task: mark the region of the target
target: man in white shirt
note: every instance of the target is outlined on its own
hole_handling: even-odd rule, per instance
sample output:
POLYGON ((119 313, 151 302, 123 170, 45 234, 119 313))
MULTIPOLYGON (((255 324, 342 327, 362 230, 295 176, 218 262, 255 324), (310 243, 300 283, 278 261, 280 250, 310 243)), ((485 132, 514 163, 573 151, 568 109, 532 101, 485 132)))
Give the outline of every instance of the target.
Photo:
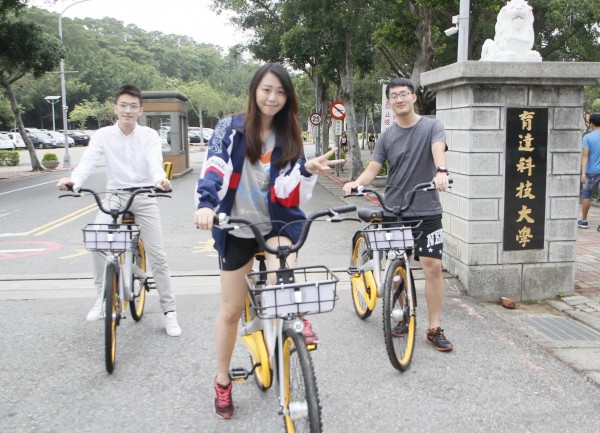
MULTIPOLYGON (((66 190, 70 187, 76 190, 81 187, 94 170, 103 155, 106 165, 108 191, 127 190, 143 187, 156 187, 162 190, 171 190, 171 185, 162 166, 162 147, 160 138, 157 132, 151 128, 138 125, 137 120, 143 112, 141 90, 134 85, 126 85, 117 90, 114 110, 118 120, 116 124, 102 128, 93 135, 81 160, 69 178, 61 178, 57 185, 59 189, 66 190)), ((141 194, 135 198, 130 209, 140 227, 141 236, 157 288, 164 317, 165 331, 170 336, 179 336, 182 332, 177 319, 175 300, 171 285, 170 273, 162 244, 162 224, 157 200, 141 194)), ((94 280, 98 296, 94 306, 87 315, 87 320, 91 321, 98 320, 101 316, 103 299, 102 293, 105 258, 100 252, 93 252, 94 280)), ((112 222, 111 217, 99 211, 95 222, 99 224, 112 222)))

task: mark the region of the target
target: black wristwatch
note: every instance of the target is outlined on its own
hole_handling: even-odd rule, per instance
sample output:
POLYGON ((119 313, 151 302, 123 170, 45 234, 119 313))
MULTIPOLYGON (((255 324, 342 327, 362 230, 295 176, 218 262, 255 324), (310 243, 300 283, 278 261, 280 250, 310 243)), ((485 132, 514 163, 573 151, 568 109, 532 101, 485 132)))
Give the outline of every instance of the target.
POLYGON ((449 173, 448 169, 444 166, 440 166, 436 167, 436 172, 440 172, 448 174, 449 173))

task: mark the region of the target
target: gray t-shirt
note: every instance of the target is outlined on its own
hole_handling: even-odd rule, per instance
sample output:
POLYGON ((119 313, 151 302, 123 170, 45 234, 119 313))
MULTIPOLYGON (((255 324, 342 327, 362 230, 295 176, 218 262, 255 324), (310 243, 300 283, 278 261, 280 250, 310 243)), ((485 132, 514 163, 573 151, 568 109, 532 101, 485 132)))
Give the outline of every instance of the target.
MULTIPOLYGON (((419 183, 429 182, 436 176, 436 169, 432 153, 432 144, 439 141, 446 142, 445 132, 442 123, 436 119, 422 116, 416 124, 408 128, 402 128, 396 123, 384 131, 377 141, 372 159, 377 162, 383 164, 388 161, 388 175, 385 198, 388 205, 393 206, 404 206, 404 198, 406 193, 419 183)), ((416 193, 414 201, 407 215, 413 214, 419 216, 439 215, 443 213, 438 192, 416 193)))
MULTIPOLYGON (((275 137, 274 133, 270 133, 265 139, 263 143, 263 150, 260 158, 254 165, 246 158, 245 158, 238 188, 235 197, 231 215, 244 217, 257 224, 260 231, 264 236, 272 230, 267 202, 270 185, 271 155, 275 145, 275 137)), ((250 228, 244 227, 229 233, 235 236, 242 238, 254 238, 254 235, 250 228)))

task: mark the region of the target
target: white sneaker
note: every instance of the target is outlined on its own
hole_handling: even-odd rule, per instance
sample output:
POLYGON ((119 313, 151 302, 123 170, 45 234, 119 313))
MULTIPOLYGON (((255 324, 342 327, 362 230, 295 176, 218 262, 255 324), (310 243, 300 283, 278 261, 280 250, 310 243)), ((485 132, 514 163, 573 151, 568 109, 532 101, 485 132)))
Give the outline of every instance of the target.
POLYGON ((102 316, 103 302, 103 298, 101 297, 96 300, 96 301, 94 305, 87 315, 86 318, 87 321, 95 321, 99 320, 102 316))
POLYGON ((163 315, 164 319, 165 328, 167 335, 173 337, 177 337, 181 335, 182 331, 178 323, 177 317, 177 313, 173 311, 163 315))

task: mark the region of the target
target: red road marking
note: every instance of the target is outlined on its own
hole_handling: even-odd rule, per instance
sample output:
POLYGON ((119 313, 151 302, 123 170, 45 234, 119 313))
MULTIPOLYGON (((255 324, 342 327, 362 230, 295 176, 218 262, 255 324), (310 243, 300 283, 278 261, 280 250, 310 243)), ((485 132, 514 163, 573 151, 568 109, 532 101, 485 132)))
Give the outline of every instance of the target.
POLYGON ((49 253, 57 250, 63 247, 63 245, 55 242, 45 241, 14 241, 12 242, 0 242, 0 256, 0 260, 10 260, 49 253), (22 250, 22 252, 2 252, 1 250, 8 250, 15 251, 22 250))

